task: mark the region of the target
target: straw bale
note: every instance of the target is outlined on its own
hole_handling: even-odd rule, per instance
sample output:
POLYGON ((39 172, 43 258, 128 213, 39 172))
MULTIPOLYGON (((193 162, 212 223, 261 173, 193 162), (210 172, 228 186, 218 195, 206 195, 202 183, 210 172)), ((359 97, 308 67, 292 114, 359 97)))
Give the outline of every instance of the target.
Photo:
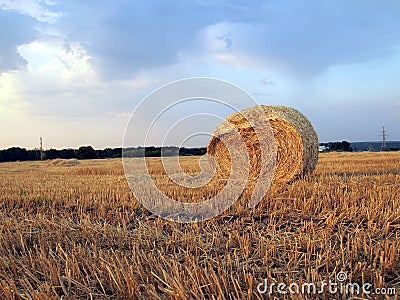
POLYGON ((260 105, 237 112, 232 114, 216 128, 207 148, 207 153, 213 158, 218 176, 222 178, 229 178, 231 170, 231 157, 227 146, 222 141, 235 148, 235 143, 239 143, 238 139, 233 137, 239 132, 247 148, 249 159, 249 180, 256 180, 260 175, 260 171, 265 160, 261 159, 261 150, 259 140, 257 133, 262 135, 273 146, 263 150, 271 157, 275 155, 276 164, 273 178, 275 182, 290 182, 314 170, 318 160, 318 137, 309 120, 297 110, 293 108, 285 106, 260 105), (254 122, 247 116, 253 116, 260 111, 260 107, 263 110, 270 126, 266 123, 254 131, 254 122))

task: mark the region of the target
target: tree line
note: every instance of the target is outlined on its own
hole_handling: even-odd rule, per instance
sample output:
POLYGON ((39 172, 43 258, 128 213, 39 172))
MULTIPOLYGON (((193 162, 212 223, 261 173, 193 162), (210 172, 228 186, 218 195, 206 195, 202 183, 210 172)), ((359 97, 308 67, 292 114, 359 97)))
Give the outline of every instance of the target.
MULTIPOLYGON (((64 149, 60 150, 54 149, 43 150, 43 159, 74 159, 93 159, 116 158, 122 157, 123 148, 107 148, 100 150, 96 150, 91 146, 83 146, 78 149, 64 149)), ((172 156, 204 155, 206 152, 206 147, 197 148, 173 147, 157 147, 151 146, 149 147, 133 147, 124 149, 124 156, 129 157, 149 157, 172 156)), ((39 149, 28 150, 24 148, 16 147, 11 147, 11 148, 0 150, 0 162, 13 161, 40 160, 41 158, 41 154, 39 149)), ((343 141, 339 142, 320 143, 320 146, 324 146, 326 151, 353 151, 349 142, 343 141)))
MULTIPOLYGON (((93 159, 116 158, 122 157, 122 148, 107 148, 100 150, 96 150, 91 146, 83 146, 78 149, 64 149, 60 150, 54 149, 43 150, 43 159, 93 159)), ((135 157, 145 156, 149 157, 181 155, 202 155, 206 153, 206 148, 200 148, 156 147, 150 146, 152 147, 145 147, 129 148, 125 149, 124 156, 135 157)), ((41 160, 41 153, 39 149, 28 150, 24 148, 16 147, 11 147, 11 148, 0 150, 0 162, 15 161, 41 160)))

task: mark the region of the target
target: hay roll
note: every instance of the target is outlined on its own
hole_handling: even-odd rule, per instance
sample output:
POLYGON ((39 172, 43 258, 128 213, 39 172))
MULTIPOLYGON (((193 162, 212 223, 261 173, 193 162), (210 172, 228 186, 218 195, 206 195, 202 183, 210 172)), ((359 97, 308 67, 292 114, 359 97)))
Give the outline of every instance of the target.
POLYGON ((57 158, 59 159, 55 159, 49 162, 49 166, 54 166, 69 167, 73 166, 80 165, 80 162, 76 159, 61 159, 57 158))
POLYGON ((271 127, 256 131, 260 134, 268 134, 272 130, 273 136, 270 135, 266 137, 271 143, 275 143, 276 147, 269 149, 267 155, 271 156, 276 155, 276 165, 274 175, 274 182, 290 182, 303 175, 312 172, 317 164, 318 156, 318 137, 310 122, 305 116, 295 109, 284 106, 266 106, 262 105, 247 109, 232 114, 222 123, 216 128, 207 148, 207 153, 213 157, 215 161, 216 172, 220 178, 228 178, 231 170, 231 163, 228 148, 222 141, 222 136, 224 141, 235 143, 234 139, 229 139, 229 135, 233 135, 232 125, 240 134, 246 145, 250 161, 249 180, 257 179, 260 175, 262 161, 260 159, 261 150, 257 135, 251 124, 245 116, 250 116, 262 108, 271 127))

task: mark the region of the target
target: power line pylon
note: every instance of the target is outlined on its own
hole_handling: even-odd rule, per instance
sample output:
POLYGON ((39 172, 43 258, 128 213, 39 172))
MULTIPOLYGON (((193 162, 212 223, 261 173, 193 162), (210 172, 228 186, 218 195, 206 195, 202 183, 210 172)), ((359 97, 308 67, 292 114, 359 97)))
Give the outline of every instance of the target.
POLYGON ((386 145, 386 138, 387 134, 384 127, 383 127, 381 135, 382 137, 382 142, 381 151, 383 151, 387 150, 386 145))
POLYGON ((43 160, 44 159, 43 146, 43 140, 41 135, 40 140, 40 160, 43 160))

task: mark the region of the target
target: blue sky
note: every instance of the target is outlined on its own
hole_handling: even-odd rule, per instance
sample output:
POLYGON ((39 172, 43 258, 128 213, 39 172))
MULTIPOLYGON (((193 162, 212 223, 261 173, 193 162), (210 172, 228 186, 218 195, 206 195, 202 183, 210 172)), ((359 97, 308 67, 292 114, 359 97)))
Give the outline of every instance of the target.
POLYGON ((44 138, 46 148, 78 147, 89 144, 97 148, 121 146, 125 127, 133 109, 147 94, 166 83, 188 77, 201 76, 218 78, 232 82, 250 93, 259 103, 288 105, 297 108, 309 118, 317 131, 320 141, 348 140, 352 141, 379 140, 379 132, 384 125, 390 140, 400 140, 400 2, 396 0, 304 1, 287 0, 249 1, 206 0, 182 1, 100 1, 0 0, 0 148, 15 146, 35 148, 41 134, 44 138))

